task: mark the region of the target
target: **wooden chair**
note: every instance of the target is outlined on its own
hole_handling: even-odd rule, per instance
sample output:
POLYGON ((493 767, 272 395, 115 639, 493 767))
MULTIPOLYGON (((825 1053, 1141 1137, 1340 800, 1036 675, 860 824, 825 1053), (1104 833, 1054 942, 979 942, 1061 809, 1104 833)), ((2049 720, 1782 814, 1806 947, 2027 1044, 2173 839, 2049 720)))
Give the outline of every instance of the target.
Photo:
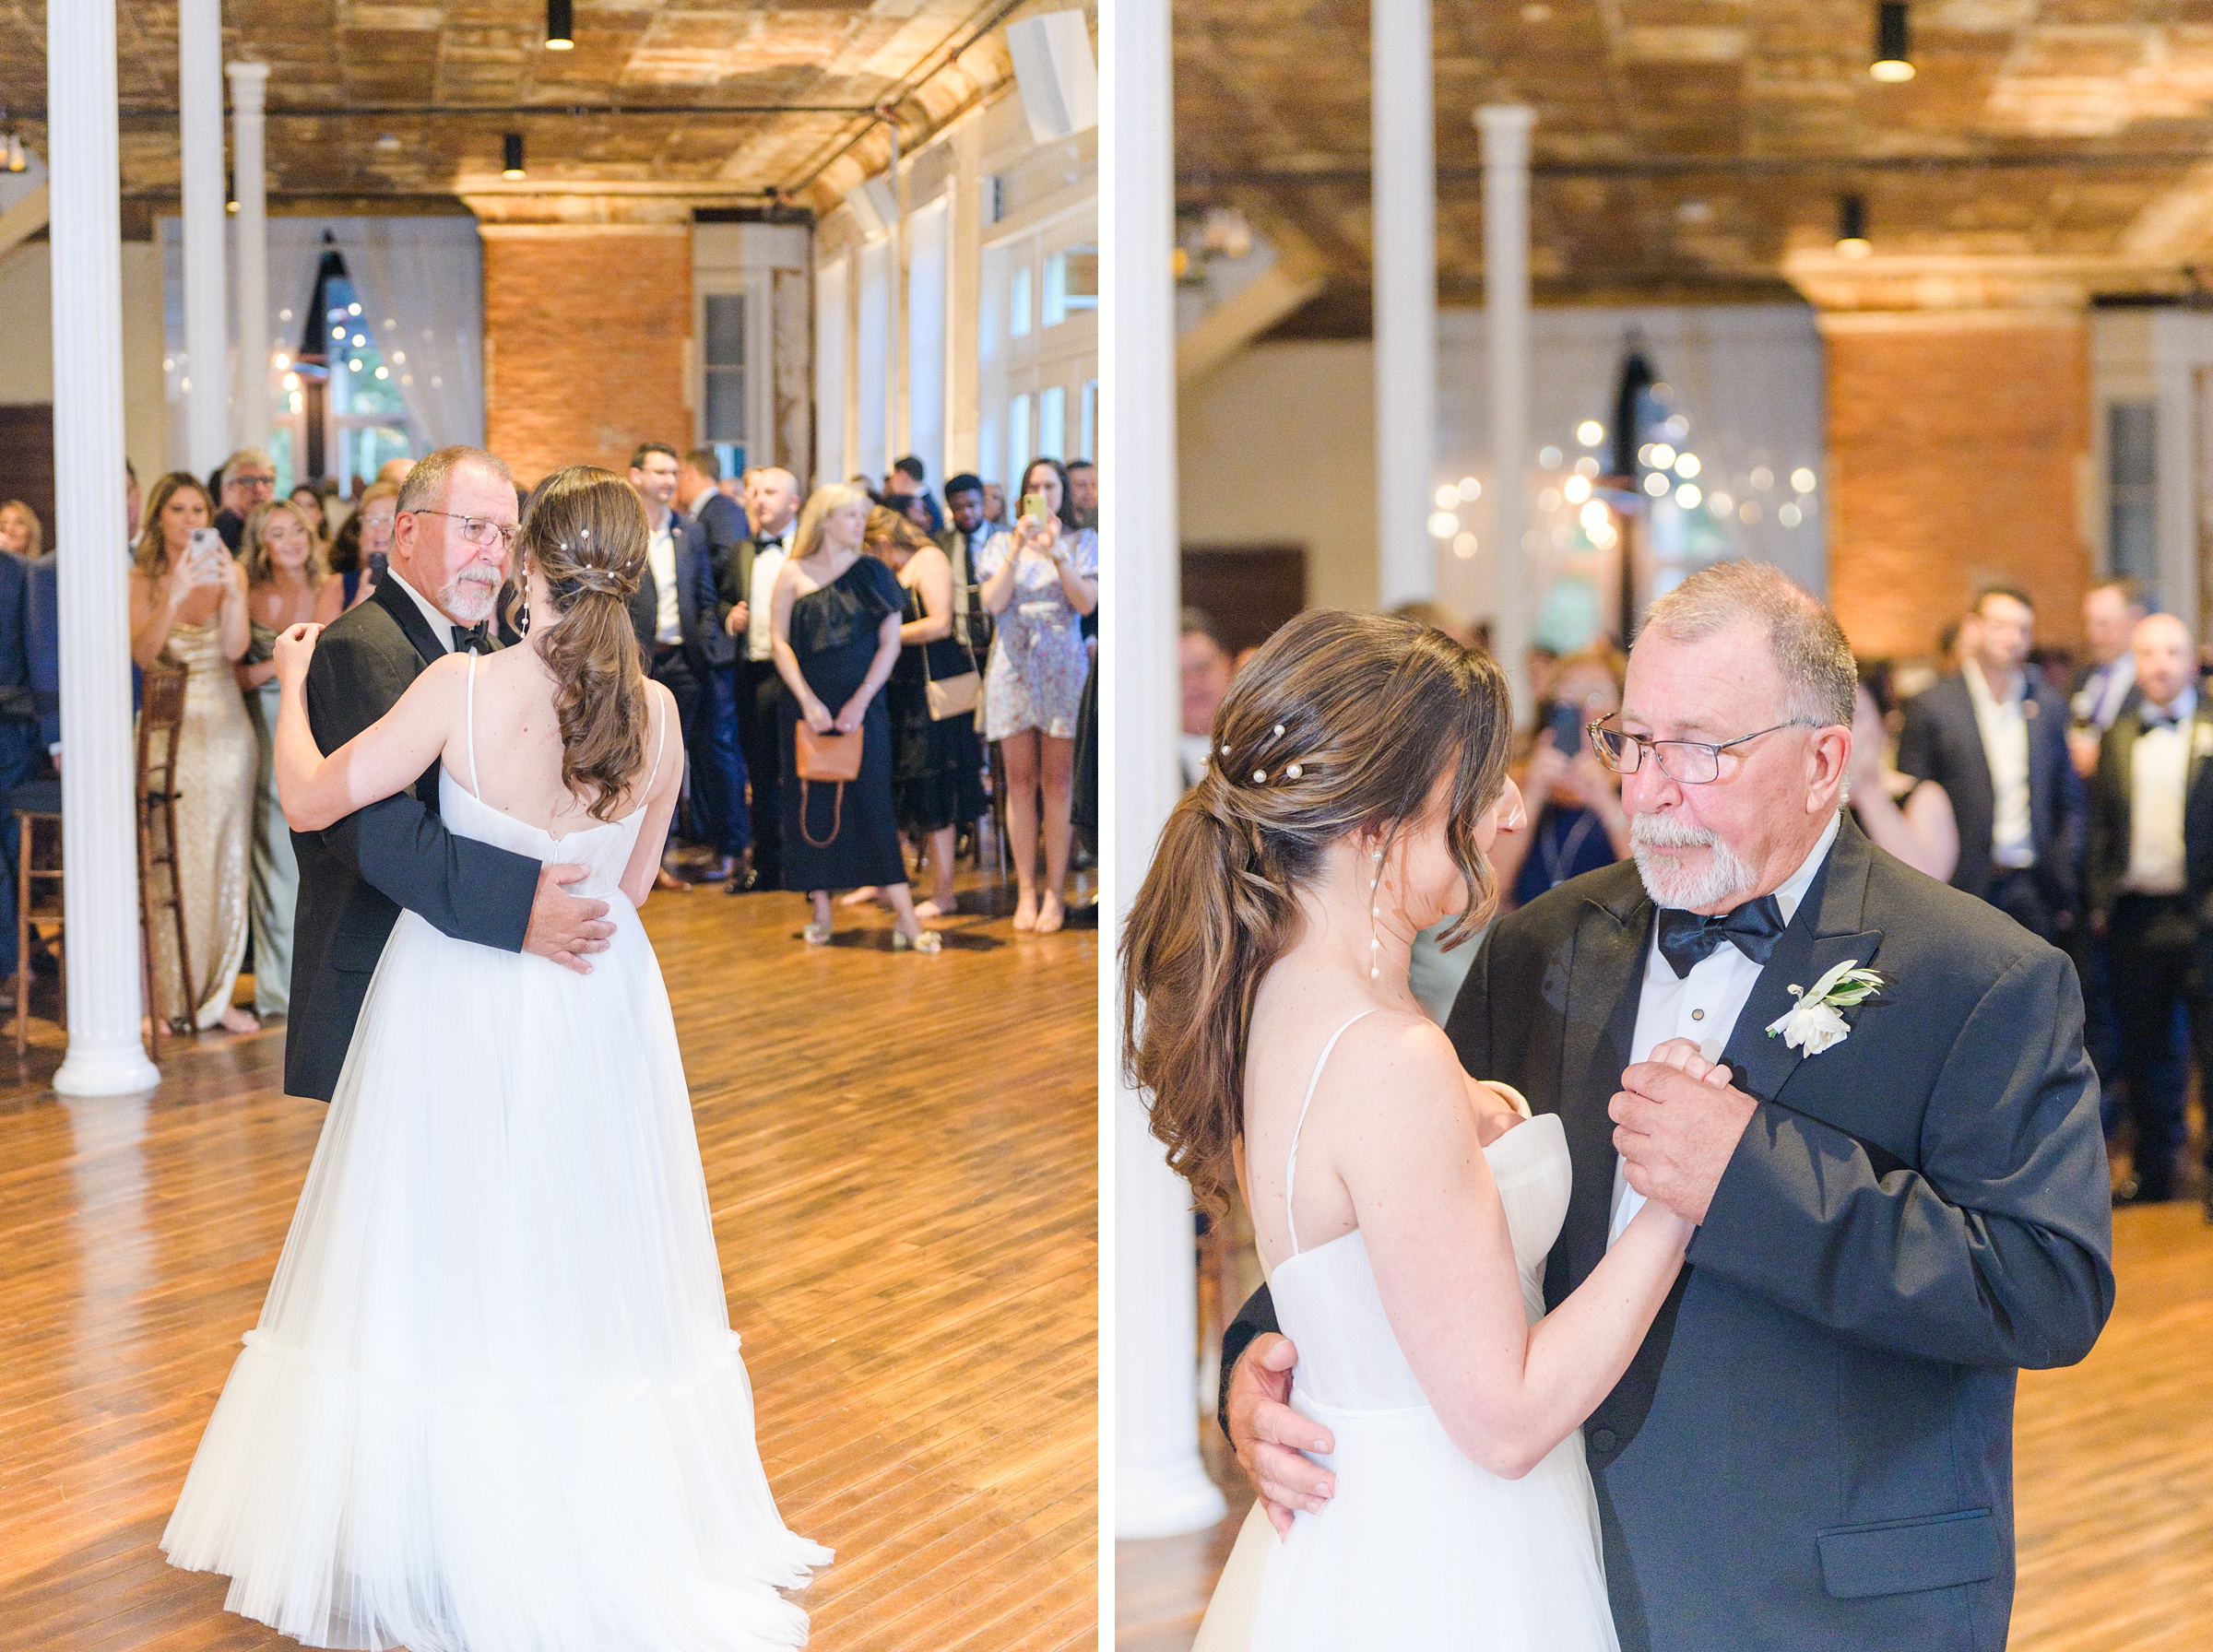
POLYGON ((185 921, 181 902, 176 846, 175 775, 187 678, 182 670, 158 668, 145 673, 137 733, 136 796, 143 980, 155 1057, 158 1061, 163 1022, 156 998, 158 974, 155 967, 154 937, 164 917, 172 928, 180 980, 187 999, 183 1016, 168 1024, 172 1033, 185 1034, 197 1032, 190 998, 191 972, 185 921))
MULTIPOLYGON (((19 1059, 27 1053, 30 985, 31 978, 30 946, 32 923, 52 925, 58 938, 64 919, 62 824, 59 782, 46 781, 25 785, 9 794, 9 805, 18 824, 18 853, 17 969, 15 995, 15 1049, 19 1059)), ((65 1028, 66 1006, 65 948, 57 948, 56 956, 61 962, 59 1024, 65 1028)))

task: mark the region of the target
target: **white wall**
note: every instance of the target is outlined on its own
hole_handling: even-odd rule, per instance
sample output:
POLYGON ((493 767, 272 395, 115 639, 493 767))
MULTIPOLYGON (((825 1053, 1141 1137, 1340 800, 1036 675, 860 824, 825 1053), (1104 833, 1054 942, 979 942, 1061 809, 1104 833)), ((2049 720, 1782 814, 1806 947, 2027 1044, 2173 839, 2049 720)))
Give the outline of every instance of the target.
MULTIPOLYGON (((167 421, 162 372, 162 272, 160 248, 153 242, 127 242, 122 244, 125 451, 145 485, 167 469, 167 421)), ((41 241, 19 244, 0 258, 0 405, 50 404, 53 400, 50 243, 41 241)))

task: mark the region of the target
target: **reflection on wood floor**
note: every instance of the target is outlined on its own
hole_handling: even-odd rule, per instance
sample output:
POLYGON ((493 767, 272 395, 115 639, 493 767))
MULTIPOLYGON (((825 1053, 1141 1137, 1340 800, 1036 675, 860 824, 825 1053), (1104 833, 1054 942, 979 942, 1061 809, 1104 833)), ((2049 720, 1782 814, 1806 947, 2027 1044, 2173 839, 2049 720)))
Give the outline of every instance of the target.
MULTIPOLYGON (((2089 1360, 2072 1369, 2022 1374, 2016 1427, 2018 1582, 2010 1645, 2013 1652, 2201 1652, 2213 1643, 2213 1231, 2195 1200, 2115 1211, 2117 1310, 2089 1360)), ((1116 1545, 1117 1652, 1189 1652, 1209 1594, 1251 1501, 1250 1491, 1210 1419, 1201 1426, 1209 1469, 1231 1499, 1232 1514, 1207 1533, 1116 1545)))
MULTIPOLYGON (((763 1458, 787 1522, 838 1552, 837 1563, 803 1593, 819 1652, 1091 1647, 1096 1641, 1095 935, 1016 936, 1004 919, 951 918, 948 950, 934 959, 888 950, 888 914, 839 913, 856 944, 805 949, 797 896, 657 894, 645 909, 676 1007, 730 1304, 758 1395, 763 1458)), ((154 1547, 209 1410, 270 1278, 325 1110, 279 1094, 282 1031, 167 1046, 165 1084, 150 1098, 62 1104, 48 1087, 61 1045, 51 1025, 35 1023, 39 1040, 19 1080, 0 1090, 0 1649, 68 1652, 282 1647, 291 1642, 220 1611, 224 1580, 172 1571, 154 1547)))

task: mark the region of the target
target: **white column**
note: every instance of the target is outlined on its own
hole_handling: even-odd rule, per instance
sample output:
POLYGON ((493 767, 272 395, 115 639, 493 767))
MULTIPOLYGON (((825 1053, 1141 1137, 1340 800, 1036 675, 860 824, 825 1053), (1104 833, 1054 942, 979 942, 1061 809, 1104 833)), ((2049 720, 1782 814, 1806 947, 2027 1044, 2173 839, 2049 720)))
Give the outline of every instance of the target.
POLYGON ((271 420, 269 373, 271 353, 267 296, 266 220, 264 105, 269 68, 266 64, 240 62, 226 66, 231 91, 235 188, 239 207, 236 222, 236 337, 238 347, 234 446, 266 447, 269 442, 271 420))
POLYGON ((137 893, 128 640, 115 0, 74 0, 46 7, 52 184, 51 250, 63 773, 68 1047, 53 1086, 66 1095, 120 1094, 152 1088, 160 1077, 141 1048, 137 893))
MULTIPOLYGON (((1117 115, 1102 131, 1101 454, 1104 645, 1103 738, 1115 773, 1111 809, 1103 824, 1102 958, 1114 958, 1118 918, 1132 899, 1160 829, 1178 796, 1179 564, 1174 367, 1172 112, 1169 0, 1122 0, 1100 12, 1101 102, 1117 115)), ((1114 1527, 1117 1537, 1153 1537, 1201 1529, 1222 1518, 1226 1507, 1198 1456, 1195 1238, 1189 1192, 1146 1129, 1143 1099, 1120 1079, 1118 979, 1112 965, 1100 970, 1100 1025, 1113 1033, 1100 1056, 1100 1094, 1111 1098, 1101 1146, 1115 1194, 1104 1236, 1101 1300, 1111 1315, 1101 1409, 1112 1452, 1114 1527)))
POLYGON ((1436 186, 1433 121, 1432 18, 1430 0, 1376 0, 1371 6, 1371 88, 1373 238, 1373 322, 1376 387, 1379 601, 1384 608, 1436 596, 1438 547, 1427 528, 1436 484, 1437 394, 1436 186))
POLYGON ((1492 447, 1492 550, 1496 571, 1493 650, 1518 701, 1527 699, 1524 665, 1530 626, 1526 549, 1531 337, 1529 187, 1530 137, 1535 112, 1524 106, 1485 106, 1477 112, 1484 162, 1485 334, 1492 447))
POLYGON ((189 391, 185 395, 186 442, 189 468, 204 479, 230 453, 224 255, 225 191, 220 0, 178 0, 184 335, 189 391))

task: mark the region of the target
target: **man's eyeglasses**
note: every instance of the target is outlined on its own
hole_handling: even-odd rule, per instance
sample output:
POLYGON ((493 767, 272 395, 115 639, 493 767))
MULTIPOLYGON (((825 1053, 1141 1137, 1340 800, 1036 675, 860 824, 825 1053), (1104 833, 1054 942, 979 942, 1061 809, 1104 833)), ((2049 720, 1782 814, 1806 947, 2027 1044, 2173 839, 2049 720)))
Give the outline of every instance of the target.
POLYGON ((490 547, 496 536, 503 549, 511 549, 519 529, 516 525, 501 524, 491 520, 435 510, 417 510, 407 513, 446 517, 459 524, 458 533, 467 543, 480 548, 490 547))
POLYGON ((277 478, 274 474, 234 473, 230 479, 231 484, 274 489, 277 478))
POLYGON ((1821 726, 1805 719, 1795 719, 1719 744, 1677 740, 1657 740, 1606 726, 1603 719, 1586 726, 1600 761, 1611 771, 1625 776, 1638 772, 1649 752, 1665 776, 1682 785, 1707 785, 1720 779, 1722 753, 1774 732, 1792 726, 1821 726))

